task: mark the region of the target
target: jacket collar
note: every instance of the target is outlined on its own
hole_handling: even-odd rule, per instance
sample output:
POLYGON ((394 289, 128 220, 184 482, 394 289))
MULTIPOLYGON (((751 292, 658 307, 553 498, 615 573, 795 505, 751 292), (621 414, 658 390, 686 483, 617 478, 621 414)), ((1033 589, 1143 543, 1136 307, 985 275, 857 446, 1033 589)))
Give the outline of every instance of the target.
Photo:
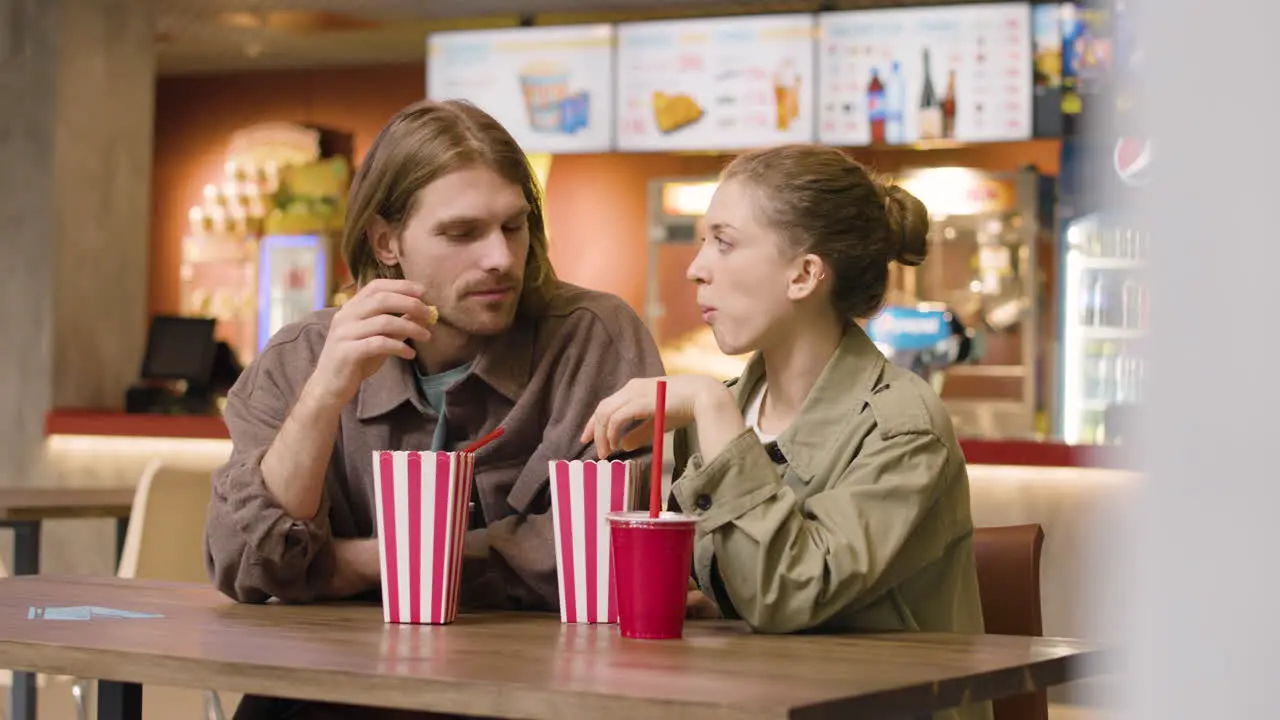
MULTIPOLYGON (((858 325, 853 324, 846 333, 806 398, 794 422, 778 437, 777 442, 791 469, 807 481, 811 479, 814 468, 820 467, 836 446, 848 425, 853 422, 883 377, 886 363, 884 356, 858 325)), ((750 361, 735 387, 739 409, 743 412, 765 375, 763 357, 757 353, 750 361)))

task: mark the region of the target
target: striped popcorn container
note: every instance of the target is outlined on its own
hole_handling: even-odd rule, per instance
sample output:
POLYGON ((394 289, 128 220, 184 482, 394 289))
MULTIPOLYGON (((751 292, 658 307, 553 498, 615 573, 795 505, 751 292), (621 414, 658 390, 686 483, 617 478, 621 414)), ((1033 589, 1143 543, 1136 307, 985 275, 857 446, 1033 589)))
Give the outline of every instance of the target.
POLYGON ((609 513, 629 510, 631 503, 631 466, 626 461, 551 461, 549 465, 551 482, 552 507, 562 623, 618 623, 618 606, 612 561, 611 536, 606 517, 609 513))
POLYGON ((468 523, 474 464, 474 454, 453 452, 375 451, 373 455, 376 512, 381 566, 382 599, 385 623, 447 624, 456 620, 463 555, 463 542, 468 523))

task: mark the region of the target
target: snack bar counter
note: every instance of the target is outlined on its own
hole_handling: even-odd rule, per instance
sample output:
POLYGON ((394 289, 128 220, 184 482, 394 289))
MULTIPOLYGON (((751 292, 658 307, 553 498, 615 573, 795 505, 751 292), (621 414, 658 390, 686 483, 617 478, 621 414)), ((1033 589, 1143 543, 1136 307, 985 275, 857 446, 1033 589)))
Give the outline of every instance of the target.
MULTIPOLYGON (((203 415, 135 414, 88 410, 57 410, 48 414, 45 423, 46 438, 76 437, 88 442, 90 438, 101 438, 100 443, 108 443, 113 439, 129 439, 132 445, 154 441, 161 443, 166 440, 223 440, 230 447, 228 430, 219 416, 203 415)), ((1121 469, 1125 467, 1122 453, 1112 447, 984 438, 960 440, 970 465, 1000 465, 1042 467, 1087 468, 1091 467, 1121 469)))

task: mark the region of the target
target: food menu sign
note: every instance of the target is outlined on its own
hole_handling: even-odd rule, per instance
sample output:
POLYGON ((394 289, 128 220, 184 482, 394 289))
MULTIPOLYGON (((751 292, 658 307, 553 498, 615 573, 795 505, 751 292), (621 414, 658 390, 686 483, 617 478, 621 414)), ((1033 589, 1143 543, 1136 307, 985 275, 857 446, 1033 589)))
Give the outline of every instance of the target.
POLYGON ((776 15, 632 23, 617 26, 618 66, 616 93, 617 145, 620 151, 734 150, 814 140, 814 16, 810 14, 776 15))
POLYGON ((613 25, 599 24, 574 26, 518 28, 434 33, 428 37, 427 96, 433 100, 466 99, 500 120, 526 152, 578 153, 605 152, 612 149, 613 116, 613 25))
POLYGON ((1033 85, 1030 3, 992 3, 982 4, 822 13, 819 17, 818 60, 818 135, 821 142, 839 145, 905 144, 946 139, 969 142, 1020 140, 1032 137, 1033 85))

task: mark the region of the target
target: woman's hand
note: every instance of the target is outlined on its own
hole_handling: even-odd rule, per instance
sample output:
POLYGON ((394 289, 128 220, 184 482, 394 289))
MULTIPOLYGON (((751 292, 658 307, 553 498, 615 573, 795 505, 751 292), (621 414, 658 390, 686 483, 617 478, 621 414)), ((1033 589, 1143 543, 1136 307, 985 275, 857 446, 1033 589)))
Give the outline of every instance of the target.
MULTIPOLYGON (((620 390, 601 402, 582 433, 581 440, 585 443, 595 442, 599 458, 604 458, 618 450, 629 451, 651 444, 656 404, 657 378, 632 379, 620 390)), ((732 394, 722 383, 711 377, 699 375, 681 375, 664 378, 666 382, 665 426, 668 431, 688 426, 709 405, 733 404, 732 394)))
POLYGON ((699 589, 688 590, 686 602, 686 619, 719 619, 723 617, 717 605, 699 589))

